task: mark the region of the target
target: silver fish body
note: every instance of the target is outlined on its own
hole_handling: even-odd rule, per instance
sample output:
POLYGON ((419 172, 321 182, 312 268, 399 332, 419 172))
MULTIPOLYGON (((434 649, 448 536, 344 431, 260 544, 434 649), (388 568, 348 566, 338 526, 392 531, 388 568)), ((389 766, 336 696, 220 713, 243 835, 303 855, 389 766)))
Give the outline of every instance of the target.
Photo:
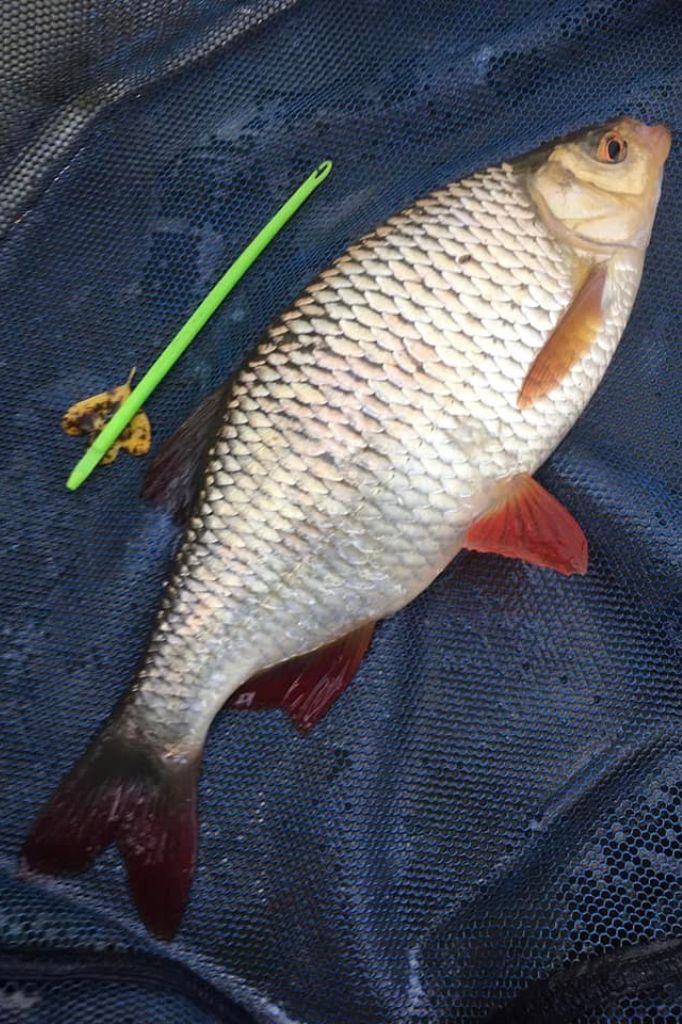
POLYGON ((235 380, 176 569, 166 591, 156 633, 136 686, 133 704, 140 726, 171 746, 201 745, 212 718, 235 688, 261 669, 321 646, 366 622, 392 614, 421 592, 459 551, 469 524, 489 506, 494 486, 502 479, 537 470, 575 422, 603 376, 626 324, 639 285, 642 254, 626 251, 613 257, 609 278, 609 315, 590 350, 552 394, 523 410, 516 401, 526 373, 572 297, 575 254, 551 235, 529 194, 524 174, 505 164, 430 194, 361 240, 318 278, 268 332, 235 380))

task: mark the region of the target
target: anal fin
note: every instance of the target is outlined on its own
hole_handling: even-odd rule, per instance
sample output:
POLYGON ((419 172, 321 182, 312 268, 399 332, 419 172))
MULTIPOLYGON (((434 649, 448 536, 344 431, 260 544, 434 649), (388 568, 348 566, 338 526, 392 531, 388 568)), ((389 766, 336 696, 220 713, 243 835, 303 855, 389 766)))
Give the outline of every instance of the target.
POLYGON ((287 711, 294 723, 302 732, 306 732, 319 722, 352 680, 369 646, 376 624, 370 622, 340 639, 315 651, 273 667, 247 681, 234 693, 227 703, 228 707, 243 709, 281 708, 287 711))
POLYGON ((502 486, 499 500, 493 508, 472 524, 467 533, 464 545, 468 549, 516 558, 547 568, 551 568, 565 575, 586 574, 588 558, 587 542, 583 531, 570 513, 532 477, 524 474, 514 478, 502 486))

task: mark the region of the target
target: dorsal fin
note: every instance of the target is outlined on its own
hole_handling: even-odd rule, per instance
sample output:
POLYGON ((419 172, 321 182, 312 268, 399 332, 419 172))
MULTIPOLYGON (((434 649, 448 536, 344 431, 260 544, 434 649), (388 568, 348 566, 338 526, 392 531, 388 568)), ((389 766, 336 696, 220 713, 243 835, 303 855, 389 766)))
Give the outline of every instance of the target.
POLYGON ((247 681, 228 699, 227 706, 239 709, 255 709, 280 708, 287 711, 297 727, 303 732, 309 731, 326 713, 352 680, 369 646, 376 624, 370 622, 338 640, 315 651, 273 667, 247 681))
POLYGON ((585 353, 593 343, 602 324, 602 298, 607 275, 607 265, 601 264, 591 268, 544 346, 535 359, 526 377, 518 398, 518 407, 523 408, 529 407, 559 384, 572 367, 585 353))
POLYGON ((179 525, 184 525, 192 507, 199 485, 210 443, 215 434, 229 388, 229 383, 222 385, 209 395, 162 446, 150 465, 142 491, 142 498, 169 510, 179 525))

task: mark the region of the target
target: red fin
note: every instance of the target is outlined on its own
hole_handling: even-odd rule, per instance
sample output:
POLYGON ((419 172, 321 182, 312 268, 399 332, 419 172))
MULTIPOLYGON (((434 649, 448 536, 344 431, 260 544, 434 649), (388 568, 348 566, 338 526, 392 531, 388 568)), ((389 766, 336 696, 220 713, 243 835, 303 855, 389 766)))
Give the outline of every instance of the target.
POLYGON ((182 526, 188 517, 198 489, 206 456, 217 426, 217 421, 222 411, 228 385, 223 384, 207 397, 195 411, 161 447, 151 464, 146 477, 141 496, 151 502, 165 507, 182 526))
POLYGON ((523 408, 529 407, 559 384, 577 360, 583 356, 592 344, 602 324, 602 297, 608 269, 602 264, 591 269, 555 328, 529 370, 518 398, 518 407, 523 408))
POLYGON ((586 574, 588 561, 587 542, 583 532, 571 514, 531 476, 521 474, 505 485, 499 501, 492 510, 473 523, 467 534, 464 546, 468 549, 516 558, 544 567, 554 569, 565 575, 586 574))
POLYGON ((116 841, 127 864, 129 882, 140 916, 150 931, 164 939, 171 939, 180 925, 194 871, 197 843, 196 792, 198 760, 165 763, 142 744, 106 732, 96 740, 40 813, 23 847, 21 861, 24 872, 55 875, 80 873, 87 868, 112 841, 116 841))
POLYGON ((372 621, 337 641, 306 655, 287 661, 255 676, 240 687, 227 702, 227 707, 257 709, 281 707, 287 711, 298 728, 305 733, 318 723, 351 681, 371 641, 375 626, 372 621))

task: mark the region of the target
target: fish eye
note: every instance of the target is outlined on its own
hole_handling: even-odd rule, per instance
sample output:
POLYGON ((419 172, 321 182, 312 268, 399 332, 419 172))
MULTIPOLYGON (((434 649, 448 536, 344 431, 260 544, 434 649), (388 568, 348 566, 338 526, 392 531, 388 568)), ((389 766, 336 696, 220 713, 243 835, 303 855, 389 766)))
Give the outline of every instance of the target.
POLYGON ((597 150, 597 159, 601 162, 613 164, 623 162, 627 153, 627 143, 623 137, 616 131, 607 131, 601 138, 597 150))

